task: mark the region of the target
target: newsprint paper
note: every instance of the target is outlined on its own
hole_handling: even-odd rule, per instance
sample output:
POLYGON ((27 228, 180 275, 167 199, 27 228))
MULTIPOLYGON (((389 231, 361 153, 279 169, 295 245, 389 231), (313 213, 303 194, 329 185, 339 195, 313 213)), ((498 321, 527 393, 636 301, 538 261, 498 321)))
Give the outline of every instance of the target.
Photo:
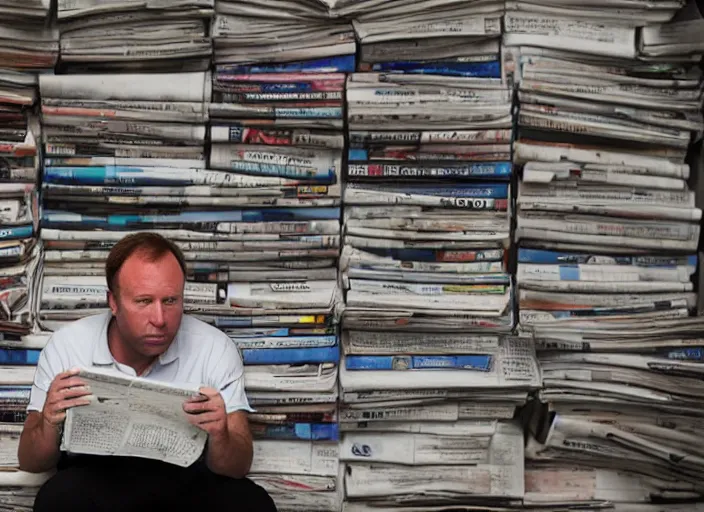
POLYGON ((79 376, 91 390, 90 405, 71 408, 67 412, 61 449, 71 453, 101 455, 132 456, 159 460, 185 467, 195 462, 202 453, 207 436, 206 432, 188 422, 183 404, 188 398, 199 393, 198 386, 177 386, 137 377, 122 376, 102 371, 81 369, 79 376))

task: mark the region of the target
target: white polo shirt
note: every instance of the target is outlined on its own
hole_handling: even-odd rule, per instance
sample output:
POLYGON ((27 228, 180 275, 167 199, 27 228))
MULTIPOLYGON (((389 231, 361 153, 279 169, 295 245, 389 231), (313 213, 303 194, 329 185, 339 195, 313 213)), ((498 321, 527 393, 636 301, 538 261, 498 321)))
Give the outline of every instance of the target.
MULTIPOLYGON (((228 413, 239 410, 251 411, 244 387, 244 367, 240 353, 232 340, 220 330, 191 316, 184 315, 178 333, 169 347, 141 377, 163 382, 211 387, 220 390, 228 413)), ((112 314, 107 312, 78 320, 54 332, 40 355, 33 383, 28 411, 41 411, 49 388, 56 375, 75 367, 112 369, 131 376, 137 376, 132 367, 116 362, 108 347, 107 330, 112 314)))

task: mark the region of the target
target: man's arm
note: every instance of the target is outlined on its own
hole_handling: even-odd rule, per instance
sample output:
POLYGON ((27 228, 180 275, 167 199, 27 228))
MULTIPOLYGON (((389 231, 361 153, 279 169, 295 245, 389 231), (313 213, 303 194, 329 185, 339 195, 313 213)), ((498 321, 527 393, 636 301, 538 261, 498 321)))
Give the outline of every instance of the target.
POLYGON ((89 404, 91 402, 84 397, 90 393, 83 380, 75 376, 79 370, 75 369, 58 374, 50 386, 41 412, 33 411, 29 412, 21 435, 18 451, 18 456, 21 470, 34 473, 44 472, 54 468, 59 460, 60 452, 59 447, 62 427, 66 416, 66 410, 72 407, 89 404))
POLYGON ((58 462, 60 454, 59 448, 60 436, 60 429, 51 427, 43 420, 42 413, 32 411, 27 416, 20 439, 18 454, 20 470, 33 473, 40 473, 54 468, 58 462))
POLYGON ((249 472, 252 464, 253 454, 252 438, 248 423, 247 412, 241 411, 236 411, 227 415, 227 434, 219 438, 215 436, 209 436, 206 462, 208 466, 213 472, 235 478, 244 478, 249 472))
POLYGON ((242 478, 247 475, 251 467, 253 456, 252 436, 249 427, 247 413, 243 411, 235 411, 227 414, 225 404, 220 392, 215 389, 206 387, 199 390, 208 399, 196 398, 188 400, 184 405, 184 409, 188 414, 189 421, 209 434, 206 461, 210 470, 218 474, 235 478, 242 478))

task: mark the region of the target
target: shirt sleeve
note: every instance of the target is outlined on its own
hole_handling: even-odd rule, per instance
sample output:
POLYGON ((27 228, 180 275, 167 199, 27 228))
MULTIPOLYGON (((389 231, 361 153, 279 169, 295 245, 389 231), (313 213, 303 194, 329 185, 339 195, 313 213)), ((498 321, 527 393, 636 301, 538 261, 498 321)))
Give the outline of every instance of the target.
POLYGON ((43 408, 48 390, 55 377, 63 371, 62 365, 52 336, 45 347, 40 354, 37 365, 31 390, 30 401, 27 407, 27 412, 35 411, 41 412, 43 408))
POLYGON ((250 412, 256 412, 250 406, 245 392, 244 369, 242 358, 238 349, 228 336, 223 345, 223 349, 215 349, 211 355, 211 366, 208 370, 208 385, 220 391, 225 403, 227 413, 242 410, 250 412))

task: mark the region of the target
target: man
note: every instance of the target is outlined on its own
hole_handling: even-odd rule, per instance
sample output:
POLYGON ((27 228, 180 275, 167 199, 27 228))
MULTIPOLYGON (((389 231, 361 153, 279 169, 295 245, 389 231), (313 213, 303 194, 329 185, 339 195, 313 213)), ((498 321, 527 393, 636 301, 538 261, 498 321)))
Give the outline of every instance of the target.
POLYGON ((247 415, 250 408, 244 391, 242 359, 232 341, 220 330, 182 313, 186 266, 181 252, 173 243, 154 233, 139 233, 122 238, 111 251, 105 264, 110 312, 81 319, 55 332, 40 355, 26 420, 19 447, 20 469, 31 472, 43 472, 58 466, 59 471, 40 489, 33 508, 36 512, 59 511, 85 512, 177 510, 195 510, 276 512, 276 507, 264 489, 245 478, 252 463, 252 441, 247 415), (76 374, 76 367, 107 368, 127 374, 165 382, 196 384, 207 399, 192 399, 185 402, 183 408, 190 422, 208 433, 208 441, 201 460, 188 468, 142 458, 65 454, 58 450, 67 409, 86 405, 90 391, 76 374))

